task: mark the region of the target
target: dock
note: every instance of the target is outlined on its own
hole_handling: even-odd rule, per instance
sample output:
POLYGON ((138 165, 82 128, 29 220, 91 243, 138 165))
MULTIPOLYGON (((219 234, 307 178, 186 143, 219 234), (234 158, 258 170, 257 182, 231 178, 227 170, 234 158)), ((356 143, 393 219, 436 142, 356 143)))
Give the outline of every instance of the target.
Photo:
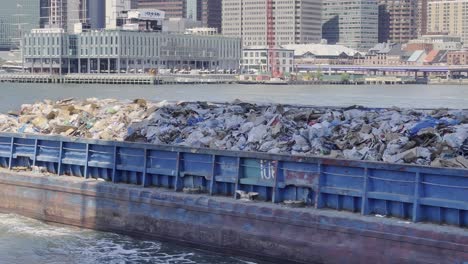
POLYGON ((237 81, 236 75, 230 74, 200 74, 202 75, 174 74, 159 75, 149 74, 74 74, 60 75, 40 74, 17 73, 13 74, 0 74, 0 82, 21 83, 56 83, 79 84, 126 84, 145 85, 168 84, 215 84, 236 83, 237 81))

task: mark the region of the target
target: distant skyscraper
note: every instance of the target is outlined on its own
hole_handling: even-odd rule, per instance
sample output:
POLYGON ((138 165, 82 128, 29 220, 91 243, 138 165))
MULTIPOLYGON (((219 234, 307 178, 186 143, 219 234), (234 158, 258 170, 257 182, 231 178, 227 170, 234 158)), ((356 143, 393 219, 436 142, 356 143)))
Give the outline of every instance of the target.
POLYGON ((88 22, 90 28, 94 29, 98 29, 105 28, 106 9, 105 8, 105 0, 88 0, 87 6, 88 22))
POLYGON ((427 32, 427 14, 428 2, 430 2, 430 0, 419 0, 418 2, 418 6, 417 19, 418 27, 417 32, 419 37, 420 36, 425 35, 427 32))
POLYGON ((362 51, 366 51, 378 43, 378 4, 377 0, 324 0, 323 5, 322 22, 322 37, 327 40, 329 44, 341 44, 350 48, 362 51))
POLYGON ((50 14, 50 0, 40 0, 40 28, 42 28, 46 27, 47 24, 48 26, 50 14))
POLYGON ((418 4, 419 0, 379 0, 379 42, 405 43, 412 39, 417 38, 418 34, 418 4))
POLYGON ((55 28, 62 28, 68 32, 73 32, 75 24, 80 24, 78 23, 87 24, 88 19, 87 16, 87 0, 50 0, 49 21, 49 26, 55 28))
POLYGON ((221 33, 222 23, 222 5, 221 0, 202 0, 201 13, 201 22, 202 20, 204 26, 207 27, 213 28, 217 28, 219 33, 221 33))
POLYGON ((427 32, 434 33, 445 33, 461 37, 465 47, 468 47, 468 0, 446 0, 444 1, 432 1, 428 2, 427 21, 427 32))
POLYGON ((200 9, 201 11, 201 0, 186 0, 186 12, 185 17, 192 20, 199 21, 201 20, 201 15, 199 11, 200 9))
MULTIPOLYGON (((275 18, 275 26, 274 28, 276 45, 311 43, 318 43, 321 38, 321 0, 284 0, 273 2, 273 15, 275 18)), ((244 46, 267 46, 267 9, 266 1, 252 0, 222 0, 222 34, 229 36, 237 36, 241 37, 244 46)))
POLYGON ((0 11, 0 50, 7 50, 17 48, 23 35, 28 32, 33 28, 38 28, 40 21, 40 2, 37 0, 10 0, 6 1, 2 1, 0 11))

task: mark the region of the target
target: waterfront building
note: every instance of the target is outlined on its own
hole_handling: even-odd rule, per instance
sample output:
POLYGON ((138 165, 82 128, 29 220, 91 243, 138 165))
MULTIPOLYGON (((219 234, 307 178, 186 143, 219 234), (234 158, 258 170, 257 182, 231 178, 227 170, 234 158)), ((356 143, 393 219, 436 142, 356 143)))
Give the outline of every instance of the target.
POLYGON ((367 51, 367 53, 362 58, 355 60, 355 64, 364 65, 400 65, 405 64, 405 62, 410 56, 412 52, 407 52, 402 49, 402 44, 398 43, 391 43, 388 42, 384 43, 379 43, 367 51))
POLYGON ((34 29, 24 37, 22 49, 24 66, 28 72, 60 74, 67 73, 96 73, 100 72, 113 73, 147 72, 156 69, 188 68, 195 69, 238 69, 241 55, 241 44, 239 38, 227 37, 216 35, 205 35, 173 34, 158 32, 143 31, 98 30, 83 32, 76 34, 67 33, 62 29, 34 29))
MULTIPOLYGON (((321 39, 321 0, 281 0, 283 1, 273 1, 274 33, 275 45, 279 46, 287 44, 318 43, 321 39)), ((222 0, 222 34, 228 36, 242 37, 243 46, 267 46, 267 8, 266 1, 250 0, 238 1, 240 0, 222 0)))
POLYGON ((363 55, 359 51, 340 45, 331 45, 320 43, 322 44, 292 44, 286 45, 283 47, 294 51, 294 63, 304 65, 306 64, 313 65, 323 64, 327 65, 348 64, 353 64, 355 58, 359 58, 363 55))
POLYGON ((447 0, 443 1, 432 1, 428 3, 427 32, 435 32, 446 33, 451 35, 460 36, 465 47, 468 47, 468 0, 447 0))
POLYGON ((322 25, 322 36, 330 44, 340 44, 350 48, 362 51, 366 51, 378 43, 378 4, 377 0, 324 0, 323 4, 322 25))
POLYGON ((450 65, 468 65, 468 52, 467 50, 464 50, 460 51, 449 51, 447 55, 447 64, 450 65))
POLYGON ((294 50, 288 49, 281 47, 277 47, 270 49, 265 46, 250 46, 252 47, 247 47, 242 50, 241 71, 249 73, 253 71, 257 73, 263 73, 280 72, 286 74, 294 71, 294 50), (276 65, 272 64, 274 59, 276 65))
POLYGON ((412 39, 417 38, 418 34, 418 4, 420 0, 379 0, 379 43, 387 42, 400 43, 405 43, 412 39))
POLYGON ((447 63, 447 56, 450 51, 444 50, 437 50, 433 49, 435 50, 431 50, 424 59, 423 64, 426 65, 446 65, 447 63))
POLYGON ((15 49, 18 47, 23 34, 30 31, 33 28, 38 28, 40 23, 40 2, 37 0, 9 0, 7 1, 2 1, 2 5, 0 9, 0 50, 6 50, 15 49))

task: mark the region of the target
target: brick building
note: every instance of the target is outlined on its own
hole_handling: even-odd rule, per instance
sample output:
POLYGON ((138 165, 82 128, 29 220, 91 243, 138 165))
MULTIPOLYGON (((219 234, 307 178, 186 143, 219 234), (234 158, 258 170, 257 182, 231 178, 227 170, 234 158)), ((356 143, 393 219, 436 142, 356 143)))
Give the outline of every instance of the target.
POLYGON ((461 51, 449 51, 447 55, 447 64, 450 65, 468 65, 468 50, 463 50, 461 51))

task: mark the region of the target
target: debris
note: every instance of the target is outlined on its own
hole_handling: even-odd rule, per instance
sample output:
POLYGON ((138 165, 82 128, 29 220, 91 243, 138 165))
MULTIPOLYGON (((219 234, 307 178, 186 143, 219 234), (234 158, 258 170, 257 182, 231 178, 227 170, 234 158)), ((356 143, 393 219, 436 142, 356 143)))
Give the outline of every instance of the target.
POLYGON ((241 190, 237 190, 236 193, 236 199, 238 196, 240 200, 245 201, 252 201, 256 198, 258 197, 259 193, 255 192, 246 192, 241 190))
POLYGON ((26 133, 48 134, 96 139, 141 142, 156 144, 166 144, 240 151, 256 151, 280 154, 289 154, 378 161, 427 165, 443 167, 466 167, 468 156, 468 110, 450 110, 446 109, 422 110, 392 108, 388 109, 369 109, 357 106, 346 108, 328 108, 296 106, 273 104, 255 104, 242 102, 237 100, 228 104, 203 102, 154 102, 143 99, 120 101, 112 99, 102 99, 91 98, 80 101, 71 98, 59 101, 46 100, 32 104, 25 104, 17 111, 11 111, 5 115, 0 115, 0 131, 26 133))
POLYGON ((31 169, 31 168, 23 166, 14 166, 16 167, 12 167, 11 169, 16 172, 25 171, 30 171, 31 169))
POLYGON ((285 206, 293 208, 301 208, 306 206, 304 205, 306 205, 304 201, 298 200, 286 200, 283 202, 285 206))
POLYGON ((40 174, 46 173, 48 172, 46 167, 38 166, 31 166, 31 169, 33 173, 40 174))
POLYGON ((188 188, 190 187, 185 187, 184 189, 183 187, 183 192, 189 194, 199 194, 203 192, 203 189, 200 187, 188 188))

